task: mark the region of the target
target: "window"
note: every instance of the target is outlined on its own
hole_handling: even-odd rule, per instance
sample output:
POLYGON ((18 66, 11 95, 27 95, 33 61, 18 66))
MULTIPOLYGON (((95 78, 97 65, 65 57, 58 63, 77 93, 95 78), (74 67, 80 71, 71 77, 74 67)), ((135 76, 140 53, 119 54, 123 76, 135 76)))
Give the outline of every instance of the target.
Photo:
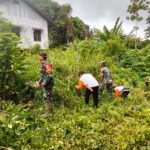
POLYGON ((20 34, 21 28, 17 26, 13 26, 12 28, 12 32, 16 34, 16 35, 20 37, 20 34))
POLYGON ((34 29, 34 33, 33 31, 34 37, 34 41, 41 41, 41 36, 42 30, 38 29, 34 29))
POLYGON ((13 4, 19 5, 19 0, 13 0, 13 4))

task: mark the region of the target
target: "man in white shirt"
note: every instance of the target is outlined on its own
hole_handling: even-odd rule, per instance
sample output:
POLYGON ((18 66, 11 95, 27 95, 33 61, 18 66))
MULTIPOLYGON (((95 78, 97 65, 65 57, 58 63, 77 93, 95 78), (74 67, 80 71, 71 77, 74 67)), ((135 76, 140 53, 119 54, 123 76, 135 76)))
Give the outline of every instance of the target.
POLYGON ((86 88, 85 97, 85 103, 88 104, 89 104, 89 98, 92 93, 94 102, 93 106, 96 108, 98 107, 98 92, 99 86, 98 81, 91 75, 93 74, 85 73, 84 71, 80 71, 79 74, 80 78, 79 80, 79 84, 75 86, 76 90, 79 90, 83 88, 84 87, 86 88))

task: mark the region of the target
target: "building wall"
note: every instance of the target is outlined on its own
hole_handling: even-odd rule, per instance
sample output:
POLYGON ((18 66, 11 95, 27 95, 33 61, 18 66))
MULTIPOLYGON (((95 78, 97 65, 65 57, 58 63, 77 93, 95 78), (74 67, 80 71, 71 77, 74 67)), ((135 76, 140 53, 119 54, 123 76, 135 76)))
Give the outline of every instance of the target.
POLYGON ((20 45, 24 48, 29 48, 31 45, 40 44, 42 48, 48 48, 48 25, 46 20, 39 14, 24 2, 22 1, 24 0, 19 0, 19 4, 13 3, 13 0, 0 0, 0 12, 3 12, 4 17, 5 17, 12 22, 13 25, 20 27, 21 31, 20 30, 20 35, 23 43, 20 45), (41 41, 39 42, 34 41, 34 38, 33 33, 34 29, 38 29, 42 30, 41 41))

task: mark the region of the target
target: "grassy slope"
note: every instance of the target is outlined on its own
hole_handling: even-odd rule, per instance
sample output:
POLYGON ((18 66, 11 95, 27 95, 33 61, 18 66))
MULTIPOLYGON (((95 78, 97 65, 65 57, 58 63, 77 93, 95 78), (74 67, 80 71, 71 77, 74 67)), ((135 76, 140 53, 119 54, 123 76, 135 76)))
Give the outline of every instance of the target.
MULTIPOLYGON (((105 92, 103 99, 100 99, 100 104, 98 109, 94 109, 90 106, 85 106, 83 94, 81 91, 81 96, 74 92, 74 86, 78 80, 78 76, 77 75, 79 70, 84 70, 93 73, 98 80, 99 68, 98 61, 103 59, 105 57, 97 52, 93 53, 88 52, 88 55, 81 49, 81 44, 76 52, 71 48, 66 51, 53 51, 49 53, 50 60, 54 68, 55 82, 55 86, 53 94, 54 104, 54 112, 45 120, 42 115, 44 111, 41 94, 37 90, 37 95, 35 100, 26 105, 22 104, 18 106, 2 101, 0 104, 0 108, 4 110, 0 115, 0 145, 4 147, 11 147, 14 149, 22 150, 39 149, 83 149, 130 149, 150 149, 150 104, 147 97, 144 96, 144 92, 142 89, 142 84, 139 80, 139 88, 133 88, 132 82, 139 79, 136 73, 129 69, 121 68, 118 64, 113 62, 113 59, 107 59, 110 67, 113 71, 114 80, 118 83, 121 81, 132 88, 131 94, 128 99, 119 101, 115 100, 111 103, 107 99, 107 95, 105 92)), ((32 65, 31 66, 32 74, 27 73, 29 79, 34 79, 35 74, 37 77, 38 63, 32 64, 36 62, 36 57, 30 56, 28 60, 32 65), (34 66, 35 71, 33 74, 33 64, 34 66)))
POLYGON ((26 106, 24 105, 15 106, 10 104, 6 105, 5 103, 5 111, 0 117, 1 130, 2 132, 0 136, 0 143, 2 146, 15 148, 16 149, 56 149, 60 148, 63 149, 80 149, 84 148, 91 149, 97 148, 108 149, 145 149, 150 149, 150 115, 149 117, 150 109, 150 105, 147 100, 139 101, 135 100, 129 101, 127 100, 123 102, 115 101, 111 103, 105 100, 102 100, 99 108, 95 109, 85 106, 79 97, 73 109, 62 107, 55 107, 53 113, 46 120, 42 116, 43 110, 42 103, 32 102, 26 106))

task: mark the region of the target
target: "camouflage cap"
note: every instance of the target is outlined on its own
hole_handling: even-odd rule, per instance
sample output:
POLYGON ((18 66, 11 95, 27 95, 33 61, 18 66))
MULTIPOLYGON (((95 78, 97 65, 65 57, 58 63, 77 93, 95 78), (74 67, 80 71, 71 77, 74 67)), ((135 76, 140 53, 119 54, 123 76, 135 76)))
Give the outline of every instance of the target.
POLYGON ((41 56, 45 59, 47 59, 47 54, 43 52, 39 54, 41 56))
POLYGON ((102 65, 106 65, 106 62, 104 61, 100 61, 99 64, 102 65))

